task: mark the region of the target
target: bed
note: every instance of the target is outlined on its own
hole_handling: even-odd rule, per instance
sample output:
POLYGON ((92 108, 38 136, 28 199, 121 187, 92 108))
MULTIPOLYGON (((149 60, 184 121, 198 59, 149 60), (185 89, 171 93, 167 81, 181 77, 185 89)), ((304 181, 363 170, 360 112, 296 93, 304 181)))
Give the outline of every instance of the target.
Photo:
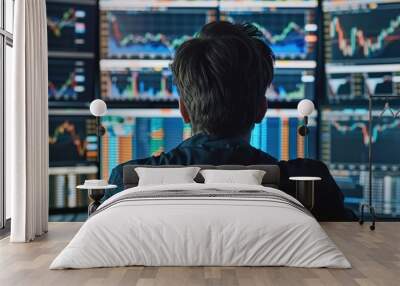
POLYGON ((126 189, 105 201, 85 223, 72 240, 50 265, 50 269, 113 267, 138 265, 151 266, 272 266, 350 268, 350 264, 343 254, 331 240, 311 214, 294 198, 277 189, 279 182, 279 167, 270 165, 244 166, 198 166, 204 169, 258 169, 266 172, 262 180, 262 185, 226 184, 204 184, 200 173, 195 179, 196 183, 149 186, 138 186, 138 176, 135 171, 136 166, 124 166, 123 180, 126 189))

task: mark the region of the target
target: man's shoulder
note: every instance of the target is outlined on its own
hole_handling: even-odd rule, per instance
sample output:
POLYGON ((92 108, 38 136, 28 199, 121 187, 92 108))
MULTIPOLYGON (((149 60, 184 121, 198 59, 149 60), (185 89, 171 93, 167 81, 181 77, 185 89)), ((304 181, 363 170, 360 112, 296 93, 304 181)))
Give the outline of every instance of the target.
POLYGON ((325 163, 319 160, 298 158, 299 159, 286 160, 288 161, 283 160, 279 162, 279 166, 294 169, 318 169, 321 171, 329 171, 329 170, 325 163))
POLYGON ((148 157, 147 158, 137 159, 130 160, 120 164, 113 168, 111 176, 115 175, 113 176, 119 175, 122 177, 123 170, 124 166, 129 165, 141 165, 156 166, 161 165, 176 164, 176 162, 174 162, 175 152, 176 154, 176 149, 174 149, 166 153, 162 152, 161 154, 148 157))
POLYGON ((122 174, 124 166, 129 165, 158 165, 157 162, 159 161, 160 157, 161 156, 154 156, 150 157, 141 159, 130 160, 120 164, 113 168, 112 173, 115 173, 122 174))
POLYGON ((251 148, 253 155, 254 153, 254 158, 251 159, 254 160, 254 164, 278 164, 278 160, 276 158, 269 154, 261 150, 250 145, 249 144, 249 148, 251 148))

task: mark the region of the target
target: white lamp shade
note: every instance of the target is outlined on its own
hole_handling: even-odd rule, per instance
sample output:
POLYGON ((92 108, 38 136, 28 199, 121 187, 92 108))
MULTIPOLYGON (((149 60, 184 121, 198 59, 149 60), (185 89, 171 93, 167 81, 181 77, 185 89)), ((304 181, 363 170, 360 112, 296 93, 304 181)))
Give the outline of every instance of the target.
POLYGON ((302 116, 308 116, 312 114, 314 110, 315 109, 314 104, 311 100, 305 99, 304 99, 300 101, 297 107, 298 113, 302 116))
POLYGON ((91 114, 97 117, 99 117, 104 116, 107 112, 107 106, 105 102, 103 100, 99 99, 96 99, 92 101, 90 105, 90 110, 91 114))

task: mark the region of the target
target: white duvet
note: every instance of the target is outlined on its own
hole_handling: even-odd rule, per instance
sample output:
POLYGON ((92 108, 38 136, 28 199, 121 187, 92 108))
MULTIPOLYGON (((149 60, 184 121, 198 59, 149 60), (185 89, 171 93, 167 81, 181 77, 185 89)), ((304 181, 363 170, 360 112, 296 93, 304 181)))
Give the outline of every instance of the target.
POLYGON ((278 195, 298 204, 295 199, 276 189, 251 185, 227 184, 180 184, 176 185, 137 187, 126 190, 110 198, 100 206, 99 212, 88 219, 72 240, 51 264, 50 269, 106 267, 135 265, 156 266, 280 266, 350 268, 350 264, 344 256, 312 216, 291 205, 277 201, 242 197, 190 197, 156 198, 133 200, 118 200, 135 192, 181 190, 205 192, 211 188, 220 191, 258 190, 266 192, 270 195, 278 195))

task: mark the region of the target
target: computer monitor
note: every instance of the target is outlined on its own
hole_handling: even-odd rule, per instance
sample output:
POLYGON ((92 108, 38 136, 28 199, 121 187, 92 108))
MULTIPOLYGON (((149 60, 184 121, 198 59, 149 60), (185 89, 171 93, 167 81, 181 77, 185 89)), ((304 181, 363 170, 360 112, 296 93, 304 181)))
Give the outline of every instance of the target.
POLYGON ((364 104, 369 95, 385 97, 391 95, 400 95, 400 56, 398 52, 400 48, 400 3, 396 1, 370 1, 323 1, 324 15, 324 39, 327 81, 327 94, 329 103, 364 104))
POLYGON ((297 8, 300 6, 298 2, 284 1, 288 4, 285 8, 273 6, 269 7, 263 7, 259 5, 260 1, 248 1, 246 5, 229 5, 230 1, 228 3, 222 2, 221 7, 221 20, 237 23, 252 23, 262 32, 268 44, 274 52, 276 59, 283 60, 316 60, 317 35, 318 27, 316 21, 316 9, 307 7, 297 8))
POLYGON ((97 12, 96 1, 82 1, 77 0, 72 4, 68 1, 56 1, 46 1, 47 17, 48 45, 49 51, 76 52, 93 52, 95 45, 96 26, 97 12))
MULTIPOLYGON (((173 56, 177 47, 185 41, 193 37, 201 28, 205 24, 216 20, 217 12, 216 7, 207 7, 207 1, 173 1, 167 6, 162 4, 162 2, 134 1, 126 1, 119 5, 115 5, 111 2, 103 1, 100 6, 101 10, 101 58, 108 58, 133 59, 171 59, 173 56), (176 2, 180 2, 179 5, 171 5, 176 2), (199 2, 204 3, 200 5, 199 2)), ((211 6, 213 1, 209 1, 211 6)))
POLYGON ((136 60, 128 64, 119 62, 119 60, 102 60, 100 65, 101 71, 101 98, 112 104, 110 105, 121 103, 139 106, 151 107, 157 105, 165 106, 172 105, 177 106, 177 102, 179 97, 177 87, 174 82, 171 70, 168 67, 168 61, 162 60, 136 60))
POLYGON ((61 166, 95 165, 97 161, 97 152, 96 121, 94 117, 87 115, 49 115, 49 155, 50 167, 61 166))
POLYGON ((56 106, 81 105, 90 102, 95 98, 94 93, 94 76, 93 72, 95 68, 94 60, 90 59, 71 59, 49 58, 48 63, 48 86, 49 106, 56 106))

